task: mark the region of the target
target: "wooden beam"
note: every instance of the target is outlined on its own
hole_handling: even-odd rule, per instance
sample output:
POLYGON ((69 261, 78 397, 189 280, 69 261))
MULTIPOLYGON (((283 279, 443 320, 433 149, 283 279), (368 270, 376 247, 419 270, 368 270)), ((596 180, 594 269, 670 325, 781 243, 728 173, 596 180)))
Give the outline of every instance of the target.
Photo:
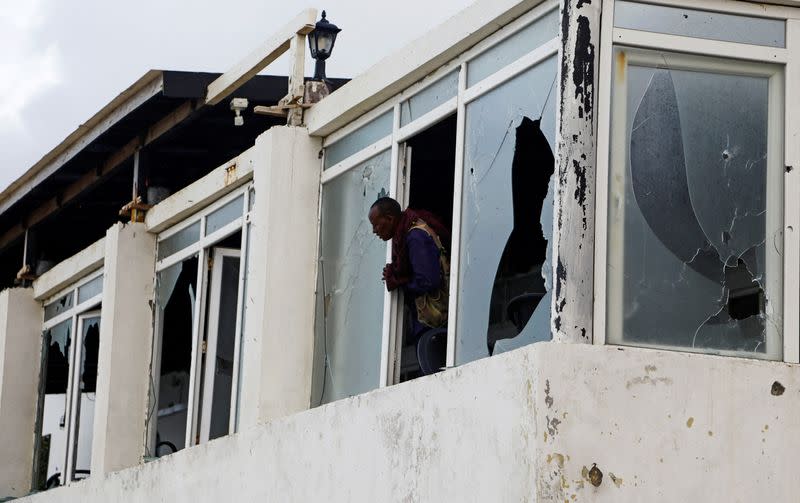
POLYGON ((108 129, 163 89, 163 76, 161 71, 150 71, 136 83, 122 93, 88 121, 80 126, 62 142, 1 193, 0 194, 0 214, 4 213, 13 205, 25 196, 28 192, 54 173, 108 129))
POLYGON ((216 105, 238 88, 279 57, 290 48, 290 41, 297 35, 305 35, 314 29, 314 25, 317 15, 317 9, 306 9, 250 54, 210 84, 207 89, 205 104, 216 105))
POLYGON ((102 165, 85 173, 75 181, 64 188, 62 192, 46 201, 23 218, 21 222, 6 230, 0 237, 0 250, 4 249, 12 242, 24 234, 26 230, 39 223, 51 214, 76 198, 84 191, 99 180, 108 175, 139 149, 151 143, 175 126, 184 120, 202 104, 190 100, 185 102, 150 127, 143 135, 135 137, 122 147, 108 157, 102 165))

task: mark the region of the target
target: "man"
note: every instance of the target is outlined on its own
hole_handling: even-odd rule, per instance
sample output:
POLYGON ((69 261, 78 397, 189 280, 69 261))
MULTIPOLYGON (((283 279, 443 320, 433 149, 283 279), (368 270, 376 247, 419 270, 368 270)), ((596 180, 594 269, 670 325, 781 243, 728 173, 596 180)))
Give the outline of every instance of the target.
POLYGON ((392 240, 392 262, 383 268, 383 277, 387 290, 392 291, 401 287, 406 295, 406 301, 412 309, 412 333, 416 338, 428 327, 438 328, 446 326, 449 279, 449 264, 446 251, 443 244, 449 244, 449 230, 430 212, 408 208, 404 212, 397 201, 388 197, 382 197, 371 206, 368 216, 374 234, 384 241, 392 240))

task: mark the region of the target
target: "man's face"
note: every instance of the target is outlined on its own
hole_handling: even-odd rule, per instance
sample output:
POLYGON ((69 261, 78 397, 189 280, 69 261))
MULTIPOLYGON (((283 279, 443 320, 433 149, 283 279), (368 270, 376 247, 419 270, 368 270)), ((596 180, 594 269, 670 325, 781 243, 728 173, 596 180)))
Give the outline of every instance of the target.
POLYGON ((394 234, 395 218, 389 215, 382 215, 377 207, 374 207, 370 209, 368 216, 369 220, 372 225, 373 233, 382 240, 385 241, 391 240, 394 234))

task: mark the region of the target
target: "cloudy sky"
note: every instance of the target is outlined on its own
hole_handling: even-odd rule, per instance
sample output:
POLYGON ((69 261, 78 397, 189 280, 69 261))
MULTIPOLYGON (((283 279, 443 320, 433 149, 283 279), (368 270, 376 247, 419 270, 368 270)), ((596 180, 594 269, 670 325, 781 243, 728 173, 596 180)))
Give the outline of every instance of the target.
MULTIPOLYGON (((328 19, 343 29, 328 67, 328 76, 356 76, 387 55, 440 24, 470 4, 474 0, 405 0, 401 3, 363 0, 328 0, 325 4, 304 0, 142 0, 122 2, 118 0, 0 0, 0 155, 0 191, 14 180, 118 94, 150 69, 223 72, 261 43, 304 8, 327 9, 328 19)), ((265 73, 286 74, 287 62, 278 60, 265 73)), ((307 60, 307 75, 313 74, 310 56, 307 60)))

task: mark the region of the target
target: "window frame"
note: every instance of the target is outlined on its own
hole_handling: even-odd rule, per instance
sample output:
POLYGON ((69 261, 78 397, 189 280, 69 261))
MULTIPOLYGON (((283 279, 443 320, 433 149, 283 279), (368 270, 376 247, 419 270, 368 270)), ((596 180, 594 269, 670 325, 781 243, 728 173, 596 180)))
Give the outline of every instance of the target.
MULTIPOLYGON (((202 343, 206 328, 206 309, 209 292, 208 263, 214 252, 215 245, 235 233, 241 231, 240 259, 249 257, 248 249, 255 195, 254 182, 249 182, 220 197, 213 202, 159 233, 157 238, 156 257, 158 257, 158 244, 179 232, 199 222, 200 226, 199 240, 161 259, 156 258, 154 283, 159 273, 194 256, 198 257, 198 268, 196 281, 197 293, 193 310, 191 360, 189 375, 189 388, 184 449, 207 441, 199 438, 204 407, 198 407, 201 390, 205 396, 207 379, 200 379, 199 373, 203 354, 202 343), (240 197, 242 198, 242 213, 226 224, 206 235, 207 216, 240 197)), ((242 350, 244 339, 243 328, 244 298, 243 294, 247 277, 247 264, 240 262, 238 284, 233 376, 231 391, 231 409, 228 435, 238 431, 239 413, 239 386, 242 350)), ((151 376, 153 412, 147 416, 147 451, 156 455, 157 412, 159 397, 158 376, 153 374, 161 369, 162 336, 160 310, 154 297, 153 308, 153 326, 151 376)))
MULTIPOLYGON (((450 259, 450 282, 449 313, 456 313, 458 304, 460 242, 462 219, 462 199, 466 105, 557 54, 562 46, 558 34, 467 88, 467 76, 470 61, 559 8, 558 0, 546 0, 433 72, 428 77, 406 89, 323 139, 323 148, 331 145, 389 110, 393 110, 393 128, 390 134, 322 171, 320 188, 337 177, 383 151, 391 149, 390 185, 388 193, 399 201, 407 201, 408 195, 404 188, 403 173, 407 140, 456 113, 456 146, 454 170, 453 219, 450 259), (400 128, 401 104, 454 71, 458 71, 458 87, 456 95, 400 128)), ((398 381, 400 337, 402 330, 402 296, 397 292, 384 292, 379 388, 391 385, 398 381)), ((457 325, 455 316, 451 316, 448 324, 446 368, 455 367, 457 325)), ((386 245, 386 261, 391 262, 391 242, 386 245)), ((324 150, 320 166, 324 165, 324 150)), ((554 89, 552 99, 556 99, 554 89)))
MULTIPOLYGON (((46 375, 45 371, 48 360, 46 353, 44 334, 61 323, 70 322, 70 335, 72 340, 67 357, 68 364, 67 385, 65 392, 65 408, 64 412, 66 433, 63 466, 61 473, 61 485, 68 485, 75 481, 74 477, 75 465, 78 447, 76 430, 80 427, 78 415, 80 392, 76 387, 81 375, 76 365, 83 349, 78 338, 78 330, 84 317, 101 317, 103 291, 78 304, 78 290, 87 284, 104 275, 104 268, 101 266, 66 287, 44 299, 41 303, 43 308, 71 293, 73 297, 73 305, 65 311, 42 322, 43 347, 42 360, 43 367, 40 371, 40 378, 46 375), (74 402, 77 395, 78 405, 74 402)), ((38 469, 43 425, 46 383, 41 381, 37 409, 37 421, 35 433, 34 472, 38 469)))
MULTIPOLYGON (((739 2, 723 3, 706 0, 699 0, 690 6, 675 0, 648 0, 644 3, 786 20, 786 48, 780 48, 704 39, 619 28, 614 27, 614 0, 603 0, 599 58, 598 119, 595 123, 597 143, 597 168, 594 277, 595 299, 593 311, 593 345, 610 345, 607 340, 607 307, 609 280, 607 266, 610 229, 608 225, 611 155, 615 127, 612 123, 612 80, 616 74, 615 48, 621 47, 679 54, 682 59, 708 62, 710 57, 726 61, 720 67, 700 66, 704 70, 746 75, 749 71, 764 76, 765 62, 780 70, 770 74, 769 125, 783 126, 782 149, 770 144, 770 151, 782 157, 774 162, 787 167, 783 174, 783 208, 777 208, 783 215, 783 234, 784 242, 782 258, 783 275, 782 300, 782 361, 800 363, 800 318, 797 307, 800 303, 800 266, 800 233, 794 231, 800 224, 800 201, 791 195, 800 192, 800 181, 796 169, 800 162, 800 116, 800 91, 791 85, 800 78, 800 9, 775 6, 751 5, 739 2), (776 118, 773 96, 782 96, 782 106, 776 118)), ((744 357, 748 355, 713 351, 717 354, 744 357)), ((675 347, 675 351, 687 352, 684 348, 675 347)), ((767 139, 773 143, 775 134, 767 139)), ((635 347, 647 347, 637 343, 635 347)))

